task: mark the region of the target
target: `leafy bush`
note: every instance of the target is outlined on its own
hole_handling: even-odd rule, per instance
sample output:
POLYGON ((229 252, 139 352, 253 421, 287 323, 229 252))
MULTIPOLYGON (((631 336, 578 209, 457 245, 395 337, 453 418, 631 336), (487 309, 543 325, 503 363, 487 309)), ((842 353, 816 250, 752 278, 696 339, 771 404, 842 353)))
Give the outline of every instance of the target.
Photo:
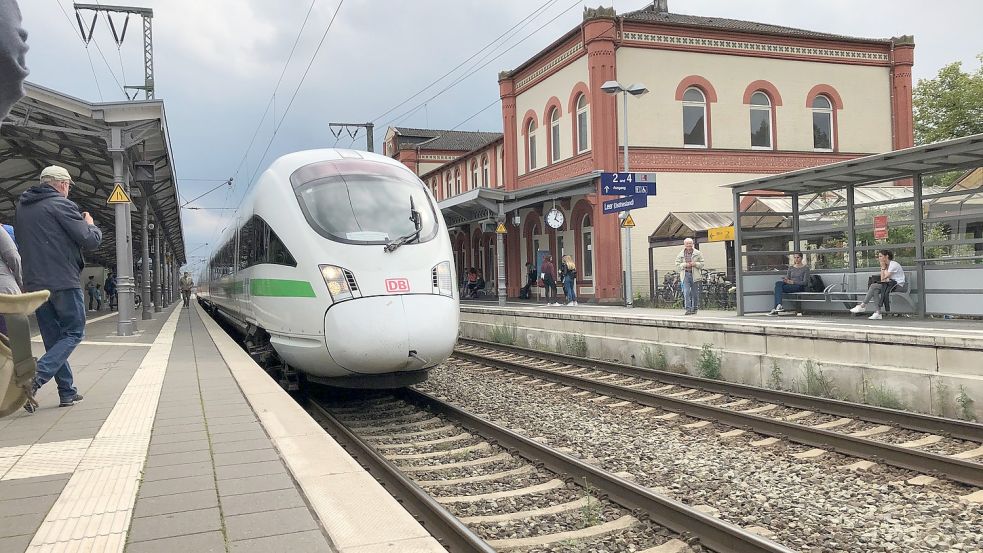
POLYGON ((976 419, 973 407, 974 400, 968 395, 964 386, 960 385, 960 392, 956 400, 960 407, 960 418, 971 421, 976 419))
POLYGON ((719 352, 715 352, 712 348, 712 344, 708 343, 704 343, 702 347, 698 364, 700 377, 719 380, 722 378, 721 371, 721 365, 722 357, 719 352))
POLYGON ((875 385, 871 384, 868 380, 864 379, 863 384, 863 395, 862 402, 871 405, 894 409, 907 409, 906 404, 897 396, 895 392, 883 384, 875 385))
POLYGON ((831 378, 824 374, 819 363, 807 359, 802 366, 805 373, 805 388, 802 393, 810 395, 833 399, 837 398, 836 387, 831 378))
POLYGON ((506 324, 504 325, 497 325, 492 328, 490 335, 490 340, 493 342, 506 345, 516 345, 517 329, 514 324, 506 324))
POLYGON ((658 345, 654 352, 651 348, 647 347, 643 350, 645 366, 651 369, 664 371, 668 369, 668 361, 664 346, 658 345))
POLYGON ((781 390, 782 378, 782 370, 777 361, 773 360, 773 365, 768 382, 768 387, 775 390, 781 390))

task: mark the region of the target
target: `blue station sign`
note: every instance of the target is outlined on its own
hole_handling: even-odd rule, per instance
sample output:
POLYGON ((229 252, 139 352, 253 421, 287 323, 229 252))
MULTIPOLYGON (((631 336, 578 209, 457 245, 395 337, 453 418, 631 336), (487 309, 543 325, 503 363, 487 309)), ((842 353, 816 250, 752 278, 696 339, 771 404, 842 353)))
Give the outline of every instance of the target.
POLYGON ((606 201, 602 203, 602 209, 604 214, 609 214, 639 208, 647 207, 647 196, 643 195, 636 195, 618 199, 606 201))
POLYGON ((656 195, 656 173, 636 173, 626 172, 612 173, 606 172, 601 174, 601 192, 605 195, 656 195))

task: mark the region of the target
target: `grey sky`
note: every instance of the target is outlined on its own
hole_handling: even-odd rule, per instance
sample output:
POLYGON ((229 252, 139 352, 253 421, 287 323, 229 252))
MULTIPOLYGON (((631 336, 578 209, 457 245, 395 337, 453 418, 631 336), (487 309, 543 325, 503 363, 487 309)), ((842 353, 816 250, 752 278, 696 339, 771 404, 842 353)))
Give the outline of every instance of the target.
MULTIPOLYGON (((277 156, 290 151, 335 145, 326 123, 337 120, 366 121, 375 118, 429 84, 541 6, 546 0, 346 0, 265 159, 260 159, 272 136, 274 118, 268 114, 237 176, 235 192, 220 190, 194 203, 199 207, 233 206, 255 173, 277 156)), ((182 196, 189 200, 235 174, 272 93, 311 0, 121 0, 113 3, 153 7, 157 97, 165 101, 182 196)), ((854 36, 881 37, 914 34, 916 42, 915 79, 933 77, 944 64, 962 60, 965 69, 976 69, 983 44, 978 22, 983 21, 983 2, 972 0, 940 0, 928 3, 914 0, 828 0, 822 3, 787 0, 668 0, 672 12, 743 19, 854 36)), ((31 47, 28 57, 31 81, 90 101, 123 99, 118 83, 142 84, 140 20, 132 18, 124 45, 118 52, 104 17, 97 23, 95 35, 107 62, 89 45, 94 75, 77 30, 71 0, 20 0, 31 47)), ((556 0, 487 60, 524 38, 528 38, 457 85, 397 122, 407 126, 453 128, 498 98, 497 73, 521 63, 579 22, 584 5, 596 6, 597 2, 556 0)), ((340 0, 317 0, 275 100, 275 116, 278 121, 340 0)), ((188 251, 210 240, 232 211, 200 210, 183 212, 188 251)), ((497 103, 460 127, 469 130, 502 130, 497 103)), ((467 70, 463 69, 375 124, 392 124, 393 117, 414 109, 467 70)), ((643 7, 642 0, 613 0, 619 13, 643 7)), ((378 130, 376 145, 380 149, 383 129, 378 130)), ((205 254, 210 247, 201 247, 191 255, 205 254)), ((337 145, 346 147, 352 140, 345 137, 337 145)), ((364 137, 359 136, 355 147, 364 147, 364 137)))

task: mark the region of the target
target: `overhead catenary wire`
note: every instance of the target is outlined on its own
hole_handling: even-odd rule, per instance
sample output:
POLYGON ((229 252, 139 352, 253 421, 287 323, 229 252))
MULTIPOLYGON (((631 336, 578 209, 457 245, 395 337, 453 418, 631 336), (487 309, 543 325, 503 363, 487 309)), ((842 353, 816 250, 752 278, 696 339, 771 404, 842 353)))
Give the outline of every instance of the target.
MULTIPOLYGON (((541 30, 561 17, 580 4, 580 0, 577 0, 551 19, 504 50, 494 57, 486 61, 468 72, 426 99, 423 103, 428 103, 442 95, 491 63, 495 61, 536 34, 541 30)), ((398 119, 406 115, 406 112, 390 120, 390 122, 398 119)), ((386 124, 380 126, 380 128, 386 128, 391 123, 387 122, 386 124)))

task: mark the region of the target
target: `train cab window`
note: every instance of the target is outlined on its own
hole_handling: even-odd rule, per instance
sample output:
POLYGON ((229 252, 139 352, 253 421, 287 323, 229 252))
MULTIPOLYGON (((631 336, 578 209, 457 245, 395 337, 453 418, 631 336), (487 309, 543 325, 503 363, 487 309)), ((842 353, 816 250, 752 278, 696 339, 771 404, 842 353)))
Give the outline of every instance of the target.
POLYGON ((254 215, 239 229, 239 247, 240 269, 259 264, 265 263, 292 266, 298 265, 290 252, 272 229, 261 217, 254 215))
POLYGON ((291 175, 290 179, 305 217, 314 230, 326 238, 349 244, 385 244, 402 239, 409 243, 430 241, 437 235, 438 223, 435 207, 431 202, 420 179, 406 168, 372 161, 347 159, 338 161, 319 162, 300 168, 291 175))

